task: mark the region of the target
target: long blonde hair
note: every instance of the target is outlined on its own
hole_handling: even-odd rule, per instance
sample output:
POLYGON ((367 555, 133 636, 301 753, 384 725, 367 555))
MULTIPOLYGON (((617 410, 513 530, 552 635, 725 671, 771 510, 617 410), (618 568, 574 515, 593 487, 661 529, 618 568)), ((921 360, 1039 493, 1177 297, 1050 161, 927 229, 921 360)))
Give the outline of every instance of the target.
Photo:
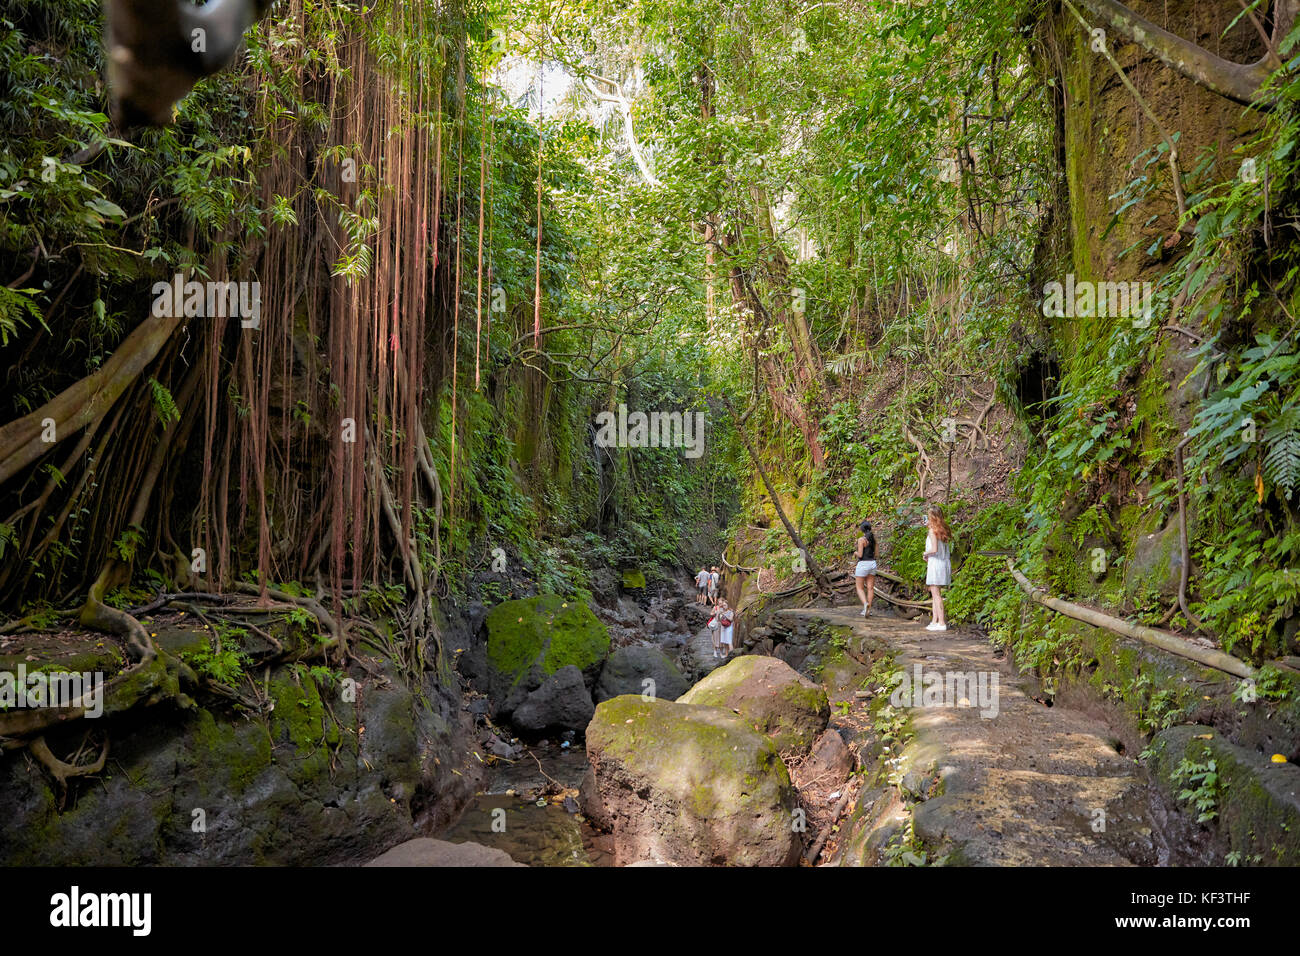
POLYGON ((929 510, 928 519, 928 526, 939 541, 948 542, 952 540, 952 532, 945 518, 941 507, 937 505, 932 505, 929 510))

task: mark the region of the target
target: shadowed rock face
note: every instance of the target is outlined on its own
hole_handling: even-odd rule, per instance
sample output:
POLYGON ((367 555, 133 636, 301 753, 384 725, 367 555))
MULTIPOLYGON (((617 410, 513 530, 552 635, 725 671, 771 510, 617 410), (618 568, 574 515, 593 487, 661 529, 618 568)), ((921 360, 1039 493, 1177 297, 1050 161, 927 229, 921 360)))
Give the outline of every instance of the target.
POLYGON ((580 670, 575 665, 567 665, 548 677, 513 713, 512 724, 524 734, 541 734, 553 731, 573 730, 578 731, 584 730, 594 713, 594 706, 580 670))
POLYGON ((648 679, 653 681, 653 696, 666 700, 675 700, 688 690, 689 685, 677 666, 656 647, 631 646, 616 649, 605 664, 595 688, 594 695, 597 703, 626 694, 641 694, 646 687, 643 682, 648 679))
POLYGON ((730 711, 714 707, 669 702, 627 695, 601 703, 587 731, 587 748, 592 770, 582 790, 587 815, 613 833, 615 866, 649 860, 690 865, 794 866, 802 848, 794 823, 796 806, 795 790, 773 744, 730 711))
MULTIPOLYGON (((267 676, 267 692, 276 707, 262 719, 251 719, 215 706, 186 711, 157 705, 143 719, 130 715, 93 722, 111 729, 110 773, 77 787, 60 810, 56 791, 35 761, 10 760, 0 763, 0 862, 12 865, 321 865, 363 862, 381 848, 416 836, 419 822, 437 826, 453 818, 475 790, 474 768, 461 764, 469 746, 469 728, 460 720, 458 694, 427 678, 418 696, 391 665, 382 665, 378 680, 359 671, 356 701, 341 700, 336 688, 318 685, 308 672, 273 667, 267 676)), ((85 728, 72 727, 49 738, 57 753, 71 752, 85 728)), ((164 646, 185 636, 159 633, 164 646)))
POLYGON ((826 694, 820 686, 803 677, 783 661, 770 657, 751 655, 738 658, 712 672, 678 700, 682 703, 714 706, 736 711, 746 722, 771 739, 779 751, 807 751, 829 722, 829 704, 826 694))

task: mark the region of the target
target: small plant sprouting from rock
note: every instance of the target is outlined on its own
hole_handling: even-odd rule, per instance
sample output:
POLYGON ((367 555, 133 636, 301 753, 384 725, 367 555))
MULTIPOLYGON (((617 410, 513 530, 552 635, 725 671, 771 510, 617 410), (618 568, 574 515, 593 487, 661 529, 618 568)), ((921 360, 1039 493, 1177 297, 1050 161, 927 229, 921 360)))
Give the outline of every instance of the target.
POLYGON ((1179 800, 1189 802, 1198 812, 1197 823, 1207 823, 1212 821, 1218 816, 1218 806, 1222 791, 1222 784, 1219 774, 1216 760, 1212 758, 1202 764, 1183 757, 1173 774, 1175 784, 1186 785, 1178 794, 1179 800))

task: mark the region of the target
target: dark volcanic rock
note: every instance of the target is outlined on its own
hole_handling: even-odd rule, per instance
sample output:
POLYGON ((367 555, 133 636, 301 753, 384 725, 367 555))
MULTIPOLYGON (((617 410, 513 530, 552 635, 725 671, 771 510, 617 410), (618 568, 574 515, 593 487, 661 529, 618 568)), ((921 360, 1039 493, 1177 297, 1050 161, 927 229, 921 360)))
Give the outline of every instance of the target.
POLYGON ((570 665, 561 668, 549 677, 516 708, 511 717, 511 722, 519 731, 530 734, 540 734, 556 730, 584 730, 594 713, 594 705, 583 679, 583 674, 576 666, 570 665))
POLYGON ((674 700, 689 690, 689 684, 676 665, 657 648, 642 646, 630 646, 616 649, 605 663, 595 687, 594 695, 597 703, 622 695, 649 693, 661 699, 674 700), (654 681, 650 687, 643 683, 647 679, 654 681))

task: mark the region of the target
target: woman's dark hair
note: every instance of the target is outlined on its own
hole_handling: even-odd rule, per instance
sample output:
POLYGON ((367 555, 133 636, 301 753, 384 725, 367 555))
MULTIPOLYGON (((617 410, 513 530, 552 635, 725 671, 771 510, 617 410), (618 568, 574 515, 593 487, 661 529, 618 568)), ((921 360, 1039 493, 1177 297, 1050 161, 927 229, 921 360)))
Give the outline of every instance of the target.
POLYGON ((861 560, 875 560, 876 542, 870 522, 864 520, 859 526, 863 536, 866 538, 862 551, 861 560))

